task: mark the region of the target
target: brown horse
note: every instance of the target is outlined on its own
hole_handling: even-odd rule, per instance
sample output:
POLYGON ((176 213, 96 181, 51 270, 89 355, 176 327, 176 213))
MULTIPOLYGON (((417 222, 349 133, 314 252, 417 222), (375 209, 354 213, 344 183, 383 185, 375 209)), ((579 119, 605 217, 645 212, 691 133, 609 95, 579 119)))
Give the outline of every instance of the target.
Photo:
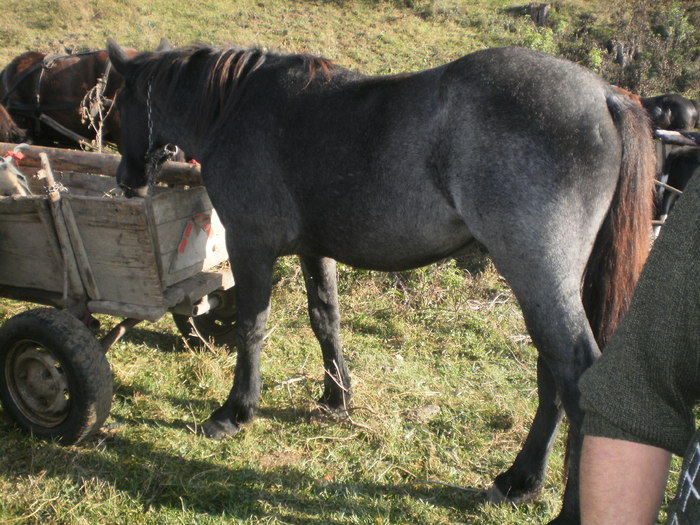
POLYGON ((16 124, 7 111, 4 106, 0 105, 0 142, 22 142, 26 140, 26 131, 22 129, 16 124))
MULTIPOLYGON (((120 144, 120 120, 118 112, 112 103, 123 83, 122 77, 112 68, 105 50, 63 56, 49 55, 34 51, 28 51, 16 57, 0 74, 0 102, 20 126, 26 128, 30 140, 35 144, 71 146, 78 144, 89 144, 97 139, 100 143, 104 139, 120 144)), ((158 49, 164 49, 169 46, 164 39, 158 49)), ((126 50, 130 56, 137 54, 137 50, 126 50)))

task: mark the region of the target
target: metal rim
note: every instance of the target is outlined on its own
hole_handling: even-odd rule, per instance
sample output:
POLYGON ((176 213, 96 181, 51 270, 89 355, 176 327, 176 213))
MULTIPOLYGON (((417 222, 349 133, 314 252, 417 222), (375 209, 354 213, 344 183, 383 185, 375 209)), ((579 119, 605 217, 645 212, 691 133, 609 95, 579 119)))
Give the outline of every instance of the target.
POLYGON ((8 352, 5 370, 5 379, 8 392, 20 414, 33 424, 47 428, 56 427, 68 418, 70 406, 69 384, 67 375, 63 365, 52 351, 40 343, 28 339, 24 339, 16 342, 8 352))

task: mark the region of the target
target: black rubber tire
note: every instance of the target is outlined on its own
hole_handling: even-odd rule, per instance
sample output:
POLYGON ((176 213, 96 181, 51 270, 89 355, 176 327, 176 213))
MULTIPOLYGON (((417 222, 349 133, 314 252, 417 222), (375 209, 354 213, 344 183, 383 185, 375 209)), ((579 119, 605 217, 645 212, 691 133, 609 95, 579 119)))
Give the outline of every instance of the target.
POLYGON ((232 350, 235 345, 235 330, 237 315, 235 292, 235 287, 227 290, 220 290, 213 292, 219 301, 219 305, 215 308, 204 314, 192 317, 173 313, 172 316, 176 326, 190 347, 200 349, 206 348, 208 342, 217 346, 227 345, 232 350))
POLYGON ((22 429, 46 439, 55 439, 66 445, 79 442, 101 427, 108 415, 112 401, 113 381, 109 364, 98 341, 84 324, 67 312, 50 308, 40 308, 24 312, 9 319, 0 329, 0 399, 5 409, 22 429))

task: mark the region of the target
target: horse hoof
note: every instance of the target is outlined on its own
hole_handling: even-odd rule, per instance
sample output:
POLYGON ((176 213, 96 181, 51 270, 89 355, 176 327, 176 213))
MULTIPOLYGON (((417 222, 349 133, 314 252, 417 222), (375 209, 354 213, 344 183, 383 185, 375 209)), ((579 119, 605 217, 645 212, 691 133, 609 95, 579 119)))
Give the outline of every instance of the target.
POLYGON ((347 412, 347 408, 351 405, 351 399, 350 395, 341 396, 329 395, 325 394, 317 400, 316 404, 319 410, 330 412, 347 412))
POLYGON ((234 435, 241 430, 239 426, 229 421, 213 420, 215 419, 209 418, 202 426, 202 431, 204 436, 211 439, 221 440, 234 435))
POLYGON ((514 505, 518 505, 529 502, 536 498, 543 486, 543 476, 529 473, 519 473, 512 468, 507 471, 500 474, 496 477, 492 485, 487 492, 487 497, 490 502, 495 503, 507 502, 514 505))
POLYGON ((500 490, 495 483, 486 491, 486 497, 488 502, 494 504, 499 504, 508 501, 508 499, 500 490))
POLYGON ((317 423, 327 421, 338 421, 346 419, 349 414, 346 408, 331 408, 327 405, 319 401, 311 409, 309 415, 309 421, 317 423))

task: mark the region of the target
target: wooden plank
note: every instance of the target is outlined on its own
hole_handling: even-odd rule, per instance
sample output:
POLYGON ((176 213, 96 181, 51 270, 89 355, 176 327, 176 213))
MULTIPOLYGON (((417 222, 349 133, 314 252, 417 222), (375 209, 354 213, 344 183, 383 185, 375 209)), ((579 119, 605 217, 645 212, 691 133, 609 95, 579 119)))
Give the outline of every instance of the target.
POLYGON ((47 266, 46 257, 30 257, 9 253, 0 253, 0 284, 39 289, 57 293, 63 293, 63 288, 62 273, 59 266, 55 268, 53 272, 46 272, 47 266))
POLYGON ((0 283, 7 285, 42 289, 53 292, 63 292, 63 281, 60 277, 62 262, 46 199, 34 198, 24 198, 12 201, 3 198, 0 202, 0 283), (14 209, 18 213, 11 213, 14 209))
POLYGON ((151 242, 146 231, 118 231, 111 228, 100 228, 80 224, 80 217, 75 217, 94 276, 99 288, 102 299, 139 304, 156 305, 162 302, 162 286, 155 259, 155 254, 149 249, 143 250, 151 242))
POLYGON ((157 266, 157 256, 152 245, 151 233, 146 214, 146 199, 105 199, 86 197, 70 197, 70 203, 89 264, 103 300, 121 303, 131 303, 149 306, 159 306, 163 303, 162 292, 163 288, 157 266))
POLYGON ((76 260, 79 274, 83 285, 89 298, 96 300, 102 299, 98 285, 91 267, 90 261, 83 242, 81 233, 77 225, 71 206, 70 200, 66 199, 62 201, 62 208, 66 227, 72 247, 74 256, 76 260))
POLYGON ((208 212, 213 207, 206 191, 203 187, 196 187, 185 190, 183 189, 175 189, 152 197, 153 205, 154 221, 158 225, 172 221, 180 218, 192 216, 197 213, 208 212))
POLYGON ((68 301, 69 296, 84 295, 84 290, 82 287, 82 281, 78 269, 78 263, 76 259, 65 222, 61 197, 61 194, 56 185, 52 170, 47 155, 43 152, 39 154, 41 163, 43 176, 46 178, 49 207, 53 218, 53 224, 61 254, 61 259, 63 274, 63 299, 68 301))
POLYGON ((172 312, 190 316, 194 314, 195 306, 203 297, 219 289, 228 289, 234 286, 234 282, 229 268, 219 268, 215 271, 213 270, 198 273, 191 277, 178 283, 172 287, 181 290, 183 294, 183 299, 176 304, 170 305, 172 312))
MULTIPOLYGON (((60 260, 61 255, 58 240, 55 235, 55 231, 53 227, 53 220, 49 210, 47 200, 37 201, 37 215, 44 228, 46 242, 44 246, 49 248, 51 257, 47 262, 55 268, 60 260)), ((44 251, 44 256, 48 255, 44 251)), ((26 244, 26 236, 24 241, 26 244)), ((37 251, 37 253, 41 253, 41 251, 37 251)))
POLYGON ((159 244, 160 250, 164 253, 177 249, 186 232, 186 228, 189 221, 193 221, 198 226, 200 230, 208 224, 211 235, 216 237, 218 245, 225 251, 225 231, 219 220, 218 216, 213 209, 208 211, 199 212, 177 218, 172 221, 158 224, 159 232, 159 244))
POLYGON ((154 219, 153 200, 151 197, 144 199, 147 223, 149 230, 149 249, 153 250, 155 257, 155 267, 157 271, 161 285, 161 289, 165 290, 166 287, 162 280, 164 273, 164 268, 162 258, 158 250, 159 243, 158 238, 158 229, 154 219))
MULTIPOLYGON (((121 159, 121 155, 96 153, 60 148, 45 147, 29 145, 21 150, 25 157, 21 162, 21 166, 41 167, 39 156, 42 152, 47 155, 52 166, 57 170, 69 170, 110 175, 114 175, 121 159)), ((0 155, 13 150, 16 144, 0 143, 0 155)))
MULTIPOLYGON (((28 146, 22 150, 26 158, 21 162, 21 166, 40 167, 39 153, 46 153, 54 170, 69 170, 81 172, 102 174, 114 177, 121 159, 121 155, 100 153, 66 149, 35 146, 28 146)), ((158 180, 167 184, 176 184, 196 186, 202 184, 199 165, 179 162, 168 161, 162 167, 158 180)), ((14 149, 18 144, 0 142, 0 156, 14 149)))
POLYGON ((36 212, 37 206, 46 206, 48 208, 45 202, 45 198, 38 196, 27 196, 23 197, 0 197, 0 215, 19 216, 24 214, 29 215, 34 215, 36 212))
POLYGON ((90 311, 94 313, 104 314, 122 317, 128 317, 152 321, 156 321, 166 314, 168 309, 163 306, 147 306, 139 305, 128 302, 125 303, 113 301, 90 301, 87 305, 90 311))
MULTIPOLYGON (((116 180, 112 177, 95 174, 86 173, 64 170, 54 170, 54 175, 57 181, 69 189, 70 195, 89 195, 103 197, 103 196, 114 197, 112 191, 116 189, 117 195, 121 196, 121 190, 117 188, 116 180)), ((46 191, 46 182, 35 177, 40 168, 32 167, 22 166, 21 170, 28 178, 30 190, 37 196, 45 195, 46 191)))
POLYGON ((204 188, 194 188, 186 190, 169 192, 152 198, 153 218, 157 226, 157 234, 153 237, 157 239, 161 272, 164 286, 170 286, 194 275, 198 272, 212 267, 227 259, 225 244, 225 232, 213 209, 212 205, 204 188))
POLYGON ((58 172, 57 180, 69 189, 70 194, 75 194, 77 193, 102 197, 108 194, 112 190, 117 188, 116 180, 112 177, 66 170, 58 172))
POLYGON ((82 196, 73 196, 69 194, 66 198, 71 200, 73 211, 82 224, 88 224, 92 226, 110 228, 117 230, 133 228, 143 229, 147 227, 144 217, 144 204, 143 199, 131 199, 82 196))

